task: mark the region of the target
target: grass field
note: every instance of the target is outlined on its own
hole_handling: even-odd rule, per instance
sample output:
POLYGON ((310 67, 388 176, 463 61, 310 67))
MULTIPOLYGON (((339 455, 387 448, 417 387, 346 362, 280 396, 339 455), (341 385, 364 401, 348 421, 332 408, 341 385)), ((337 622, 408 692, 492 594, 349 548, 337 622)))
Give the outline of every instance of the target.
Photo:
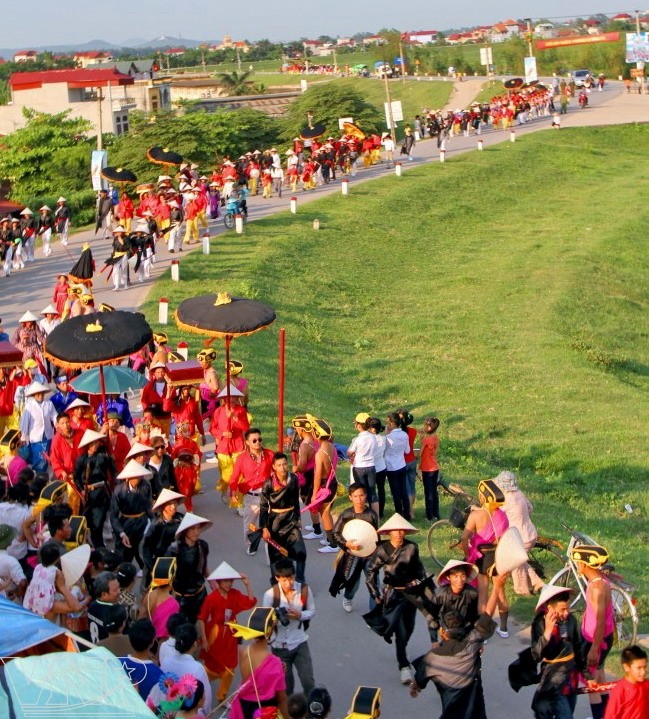
MULTIPOLYGON (((287 414, 310 411, 333 422, 338 442, 352 439, 352 417, 361 409, 384 418, 387 412, 404 405, 414 412, 418 426, 429 413, 439 416, 443 475, 473 490, 478 480, 508 469, 516 471, 535 508, 534 518, 541 533, 567 540, 561 521, 591 534, 608 547, 619 570, 636 583, 645 632, 648 606, 645 549, 649 540, 646 439, 649 422, 649 352, 646 163, 638 162, 638 150, 649 141, 649 126, 627 126, 537 133, 441 164, 413 168, 400 179, 393 176, 350 188, 350 197, 334 196, 246 227, 245 236, 229 234, 214 241, 210 258, 197 253, 182 259, 182 283, 158 282, 145 307, 147 318, 157 317, 157 300, 165 295, 173 308, 184 297, 216 290, 262 299, 277 308, 278 320, 270 330, 233 342, 233 356, 245 363, 255 421, 269 433, 276 424, 277 340, 279 326, 287 329, 287 414), (320 231, 311 229, 314 218, 320 219, 320 231)), ((179 331, 169 327, 171 340, 180 339, 179 331)), ((200 348, 200 338, 192 337, 192 350, 200 348)))

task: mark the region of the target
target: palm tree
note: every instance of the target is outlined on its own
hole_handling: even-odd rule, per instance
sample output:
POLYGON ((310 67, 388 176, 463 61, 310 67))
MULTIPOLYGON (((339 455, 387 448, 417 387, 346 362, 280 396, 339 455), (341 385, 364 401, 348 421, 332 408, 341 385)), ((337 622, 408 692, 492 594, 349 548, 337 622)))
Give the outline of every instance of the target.
POLYGON ((233 72, 219 73, 217 76, 229 96, 233 96, 244 95, 250 92, 252 82, 248 79, 251 74, 251 71, 240 72, 232 71, 233 72))

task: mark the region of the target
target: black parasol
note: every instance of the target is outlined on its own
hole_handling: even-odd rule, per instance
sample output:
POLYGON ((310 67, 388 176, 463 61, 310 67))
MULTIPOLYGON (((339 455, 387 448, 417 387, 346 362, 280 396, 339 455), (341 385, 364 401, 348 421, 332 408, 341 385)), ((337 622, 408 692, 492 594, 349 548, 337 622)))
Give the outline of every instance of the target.
POLYGON ((311 140, 316 139, 320 137, 325 134, 326 130, 326 126, 321 123, 317 123, 313 126, 307 126, 301 130, 300 134, 300 138, 304 140, 311 140))
POLYGON ((247 335, 266 328, 276 320, 276 314, 273 308, 259 301, 236 297, 232 297, 226 293, 218 293, 199 296, 185 300, 178 306, 175 314, 176 322, 179 328, 192 332, 225 339, 226 357, 226 380, 227 402, 230 405, 230 364, 229 349, 232 338, 247 335))
POLYGON ((132 171, 122 168, 110 166, 101 170, 101 176, 105 179, 116 184, 129 183, 133 183, 137 182, 137 176, 132 171))
POLYGON ((87 368, 110 363, 123 358, 138 351, 152 340, 152 331, 142 314, 124 311, 115 311, 96 314, 81 315, 67 320, 56 327, 48 336, 45 355, 57 365, 71 369, 87 368))
POLYGON ((87 242, 83 247, 81 255, 77 261, 73 266, 69 273, 69 278, 79 283, 90 284, 93 276, 95 267, 90 246, 87 242))
POLYGON ((147 157, 152 163, 164 165, 180 165, 183 161, 183 157, 178 153, 171 151, 167 148, 163 148, 159 146, 154 146, 147 151, 147 157))
POLYGON ((522 78, 511 78, 506 80, 503 84, 506 89, 516 89, 521 87, 524 82, 522 78))

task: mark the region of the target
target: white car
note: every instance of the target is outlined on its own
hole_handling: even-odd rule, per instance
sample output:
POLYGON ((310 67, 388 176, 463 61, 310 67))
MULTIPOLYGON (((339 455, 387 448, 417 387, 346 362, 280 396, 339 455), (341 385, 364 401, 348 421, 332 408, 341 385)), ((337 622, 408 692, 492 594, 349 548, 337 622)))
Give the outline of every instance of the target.
POLYGON ((580 87, 584 86, 588 78, 593 79, 593 76, 591 71, 587 69, 583 69, 579 70, 573 71, 568 75, 574 81, 576 86, 580 87))

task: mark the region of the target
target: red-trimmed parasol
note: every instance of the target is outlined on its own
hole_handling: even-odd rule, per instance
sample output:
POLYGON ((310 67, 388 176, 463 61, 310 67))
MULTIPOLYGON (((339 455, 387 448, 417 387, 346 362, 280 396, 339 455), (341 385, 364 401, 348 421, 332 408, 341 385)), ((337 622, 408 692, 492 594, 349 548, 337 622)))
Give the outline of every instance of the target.
POLYGON ((147 157, 152 163, 170 166, 180 165, 183 161, 183 156, 166 148, 163 148, 159 146, 154 146, 147 151, 147 157))
POLYGON ((100 173, 103 178, 116 184, 135 183, 137 182, 137 176, 131 171, 126 169, 110 166, 102 169, 100 173))

